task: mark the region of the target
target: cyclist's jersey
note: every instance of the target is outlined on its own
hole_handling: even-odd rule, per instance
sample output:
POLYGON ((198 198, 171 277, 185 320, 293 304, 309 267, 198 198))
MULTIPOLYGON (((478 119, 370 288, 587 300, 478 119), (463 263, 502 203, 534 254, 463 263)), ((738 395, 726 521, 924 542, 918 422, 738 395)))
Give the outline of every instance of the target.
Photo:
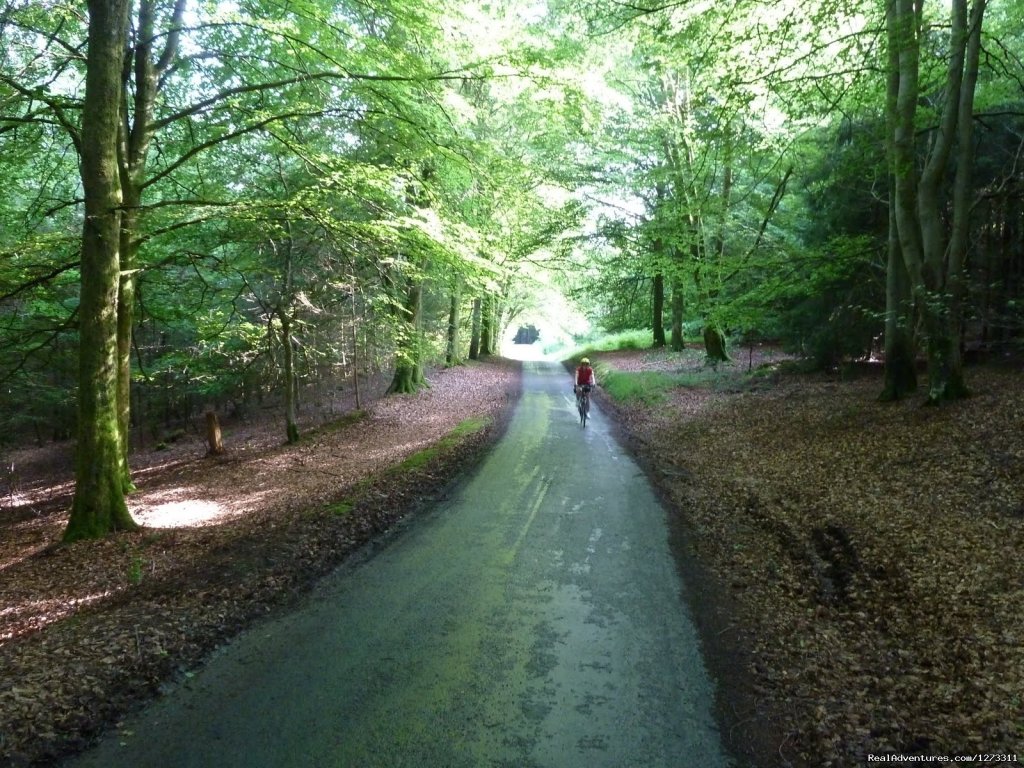
POLYGON ((595 382, 593 369, 589 366, 579 366, 576 371, 576 384, 579 386, 587 385, 594 386, 595 382))

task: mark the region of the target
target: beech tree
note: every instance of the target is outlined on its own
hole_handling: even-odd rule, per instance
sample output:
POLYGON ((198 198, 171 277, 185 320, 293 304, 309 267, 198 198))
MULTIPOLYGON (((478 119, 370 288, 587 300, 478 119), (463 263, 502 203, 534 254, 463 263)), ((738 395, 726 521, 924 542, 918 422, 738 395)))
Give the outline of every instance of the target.
POLYGON ((922 48, 927 31, 924 3, 896 0, 888 7, 887 29, 895 97, 889 100, 893 130, 894 216, 899 247, 924 329, 928 361, 928 400, 931 404, 966 396, 960 350, 964 273, 973 191, 972 187, 974 98, 978 73, 985 0, 953 0, 950 6, 950 28, 946 72, 941 82, 933 85, 933 93, 941 108, 920 167, 917 141, 921 91, 922 48), (950 198, 951 221, 947 232, 945 217, 947 194, 950 198), (956 150, 956 162, 951 172, 949 161, 956 150))
POLYGON ((137 527, 128 511, 124 496, 125 457, 119 427, 117 306, 122 272, 121 258, 123 197, 118 160, 118 146, 122 117, 122 57, 127 41, 128 0, 90 0, 86 87, 81 124, 81 171, 85 210, 83 226, 79 323, 81 341, 78 408, 80 429, 77 447, 75 496, 65 539, 69 541, 137 527))

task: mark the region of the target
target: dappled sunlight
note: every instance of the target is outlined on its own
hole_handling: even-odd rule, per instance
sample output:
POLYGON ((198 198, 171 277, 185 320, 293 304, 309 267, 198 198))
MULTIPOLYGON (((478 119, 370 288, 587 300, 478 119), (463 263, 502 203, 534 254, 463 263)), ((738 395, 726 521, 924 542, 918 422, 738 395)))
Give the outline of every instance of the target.
POLYGON ((0 609, 0 643, 40 629, 64 618, 84 606, 105 598, 113 594, 114 590, 106 590, 79 597, 65 597, 46 599, 29 599, 0 609))
POLYGON ((141 524, 147 527, 160 528, 189 527, 213 524, 225 517, 231 516, 235 514, 218 503, 204 500, 186 500, 166 503, 134 513, 134 518, 141 524))
POLYGON ((0 572, 1 572, 38 554, 49 546, 49 542, 45 541, 37 546, 30 548, 23 548, 19 549, 16 555, 12 557, 8 557, 0 561, 0 572))
POLYGON ((194 488, 178 487, 147 495, 137 500, 132 506, 132 516, 139 523, 149 528, 180 528, 209 526, 219 524, 243 514, 262 499, 266 492, 250 493, 240 497, 235 497, 229 502, 197 497, 194 488))
POLYGON ((0 505, 0 509, 17 509, 32 504, 32 498, 31 494, 16 492, 7 495, 3 500, 2 505, 0 505))
POLYGON ((0 497, 0 512, 9 511, 15 511, 38 506, 62 495, 70 495, 74 489, 73 481, 41 484, 36 487, 21 487, 0 497))

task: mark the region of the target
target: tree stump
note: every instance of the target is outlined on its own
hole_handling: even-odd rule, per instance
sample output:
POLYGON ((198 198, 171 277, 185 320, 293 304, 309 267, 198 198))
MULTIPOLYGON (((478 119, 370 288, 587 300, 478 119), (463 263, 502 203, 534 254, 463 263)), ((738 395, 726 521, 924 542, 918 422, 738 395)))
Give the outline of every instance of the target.
POLYGON ((215 412, 211 410, 206 412, 206 430, 208 445, 208 455, 221 455, 224 451, 221 432, 218 418, 215 412))
POLYGON ((709 325, 704 328, 703 335, 705 346, 705 350, 708 362, 715 366, 718 362, 729 362, 730 358, 727 352, 725 334, 721 329, 709 325))

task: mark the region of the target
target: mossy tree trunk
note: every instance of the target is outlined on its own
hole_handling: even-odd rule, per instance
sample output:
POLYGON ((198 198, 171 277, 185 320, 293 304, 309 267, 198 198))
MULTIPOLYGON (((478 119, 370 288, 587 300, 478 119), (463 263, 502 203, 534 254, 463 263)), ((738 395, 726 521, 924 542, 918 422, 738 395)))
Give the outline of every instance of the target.
POLYGON ((409 278, 405 304, 401 310, 404 320, 398 343, 395 372, 388 393, 409 394, 418 391, 425 383, 422 364, 421 317, 423 284, 421 279, 409 278))
POLYGON ((890 253, 887 282, 884 353, 884 386, 880 401, 897 401, 913 393, 917 389, 916 356, 912 325, 913 315, 909 280, 898 249, 890 253))
POLYGON ((488 293, 485 305, 487 312, 485 323, 486 327, 486 354, 491 355, 498 354, 503 329, 502 320, 504 313, 502 293, 488 293))
POLYGON ((895 0, 887 9, 887 31, 890 73, 897 94, 888 101, 892 137, 895 214, 900 247, 926 337, 930 405, 967 396, 959 347, 964 266, 971 201, 971 174, 973 166, 973 103, 979 63, 985 0, 975 0, 969 12, 967 0, 953 0, 950 4, 950 30, 947 69, 939 102, 944 106, 920 171, 916 140, 919 124, 916 113, 921 104, 919 74, 922 41, 926 33, 920 5, 912 0, 895 0), (946 229, 947 211, 952 209, 952 223, 948 239, 946 229), (958 147, 955 162, 950 162, 954 144, 958 147), (953 188, 952 201, 946 200, 946 191, 953 188), (952 167, 954 175, 950 186, 948 175, 952 167))
POLYGON ((128 461, 130 450, 131 420, 132 340, 136 283, 134 271, 136 245, 132 234, 135 230, 134 220, 138 217, 127 202, 122 217, 130 221, 121 227, 121 251, 122 255, 117 307, 117 386, 119 443, 120 449, 119 467, 125 494, 135 490, 128 461))
POLYGON ((482 303, 480 333, 480 355, 491 355, 493 351, 493 341, 495 316, 494 307, 494 296, 489 293, 485 295, 482 303))
POLYGON ((727 352, 725 334, 721 329, 711 325, 706 325, 703 331, 703 336, 706 354, 708 362, 714 365, 720 362, 725 362, 730 360, 727 352))
MULTIPOLYGON (((913 304, 910 278, 901 252, 896 217, 894 176, 890 173, 888 255, 886 279, 886 302, 884 352, 884 387, 879 399, 884 402, 897 401, 916 391, 917 382, 913 325, 913 304)), ((894 130, 895 102, 898 90, 898 68, 891 59, 888 91, 890 123, 888 150, 890 165, 894 164, 894 151, 892 145, 894 130)), ((895 50, 890 50, 890 58, 896 55, 895 50)))
POLYGON ((450 300, 447 335, 446 356, 446 365, 450 367, 457 365, 462 361, 459 355, 459 337, 461 301, 461 287, 457 278, 452 287, 450 300))
POLYGON ((186 0, 175 0, 166 36, 156 35, 157 0, 141 0, 138 6, 137 35, 130 52, 130 63, 134 77, 134 90, 123 89, 122 94, 131 94, 131 108, 123 107, 130 118, 122 123, 122 151, 118 154, 122 193, 120 261, 121 270, 117 312, 118 320, 118 415, 120 437, 122 481, 126 492, 134 490, 128 462, 130 448, 131 364, 142 197, 145 181, 148 153, 153 137, 153 113, 158 94, 160 79, 173 64, 177 51, 186 0), (161 39, 163 48, 158 52, 154 46, 161 39))
POLYGON ((85 201, 85 219, 83 227, 79 314, 80 346, 76 486, 69 521, 63 537, 67 541, 99 537, 112 531, 138 528, 127 509, 124 492, 118 398, 118 299, 120 278, 121 212, 122 196, 117 149, 122 113, 121 87, 123 53, 126 48, 129 2, 125 0, 88 0, 89 22, 86 87, 81 133, 81 172, 85 201))

